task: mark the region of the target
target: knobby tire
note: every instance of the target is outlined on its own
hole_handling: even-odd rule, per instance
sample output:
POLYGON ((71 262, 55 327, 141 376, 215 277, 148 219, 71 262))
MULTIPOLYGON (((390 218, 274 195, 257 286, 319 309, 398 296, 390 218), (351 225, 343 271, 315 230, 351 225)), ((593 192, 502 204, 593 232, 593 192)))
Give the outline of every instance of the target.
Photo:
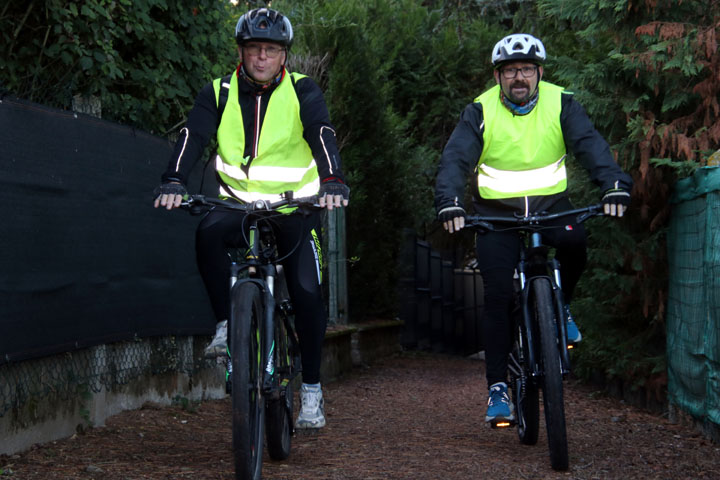
POLYGON ((262 393, 262 367, 261 340, 260 335, 264 310, 261 289, 253 282, 240 282, 233 287, 231 296, 230 351, 232 362, 232 394, 232 433, 236 480, 256 480, 261 478, 264 428, 264 401, 262 393))
POLYGON ((540 279, 533 282, 533 292, 534 310, 537 317, 537 323, 539 331, 543 372, 543 401, 551 465, 554 470, 568 470, 568 450, 564 406, 562 376, 560 358, 560 353, 558 349, 557 328, 555 320, 552 291, 549 280, 540 279))

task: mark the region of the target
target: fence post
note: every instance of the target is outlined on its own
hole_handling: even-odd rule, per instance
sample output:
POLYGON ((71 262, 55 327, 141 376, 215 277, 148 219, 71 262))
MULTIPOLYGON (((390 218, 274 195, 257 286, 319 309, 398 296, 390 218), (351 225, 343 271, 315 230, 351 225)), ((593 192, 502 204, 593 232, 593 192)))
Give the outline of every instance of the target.
POLYGON ((329 323, 335 325, 342 325, 347 324, 348 316, 348 304, 347 277, 345 213, 344 209, 338 208, 327 211, 326 221, 327 225, 327 246, 328 296, 328 311, 329 323))

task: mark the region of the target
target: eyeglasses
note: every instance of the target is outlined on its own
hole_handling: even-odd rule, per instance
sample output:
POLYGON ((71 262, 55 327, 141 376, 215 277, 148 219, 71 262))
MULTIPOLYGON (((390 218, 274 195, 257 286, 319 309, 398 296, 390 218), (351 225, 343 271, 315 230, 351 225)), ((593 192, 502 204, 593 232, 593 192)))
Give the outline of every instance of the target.
POLYGON ((267 57, 272 59, 277 57, 280 53, 284 51, 284 48, 270 46, 268 47, 262 47, 258 45, 251 44, 243 46, 243 48, 249 55, 254 57, 259 55, 264 50, 267 57))
POLYGON ((517 72, 521 72, 524 78, 528 78, 534 75, 539 67, 536 66, 526 66, 519 68, 506 68, 501 70, 500 72, 505 79, 513 79, 517 76, 517 72))

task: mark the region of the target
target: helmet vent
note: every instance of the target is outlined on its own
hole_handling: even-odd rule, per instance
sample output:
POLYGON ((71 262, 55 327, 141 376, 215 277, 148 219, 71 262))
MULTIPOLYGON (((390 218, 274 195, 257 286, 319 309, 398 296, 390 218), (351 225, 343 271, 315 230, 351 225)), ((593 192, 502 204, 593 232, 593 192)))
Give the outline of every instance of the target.
POLYGON ((235 29, 235 37, 238 44, 251 40, 275 42, 289 48, 293 40, 293 31, 292 26, 289 20, 277 11, 265 8, 259 8, 246 13, 240 17, 235 29))

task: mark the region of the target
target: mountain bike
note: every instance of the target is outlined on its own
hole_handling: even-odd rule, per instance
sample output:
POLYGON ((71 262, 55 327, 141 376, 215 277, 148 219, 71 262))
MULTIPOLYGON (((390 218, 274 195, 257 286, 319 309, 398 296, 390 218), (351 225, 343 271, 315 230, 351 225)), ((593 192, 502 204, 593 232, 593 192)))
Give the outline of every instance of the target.
POLYGON ((482 231, 518 231, 522 238, 520 255, 515 277, 515 305, 513 311, 513 344, 508 363, 512 399, 515 409, 515 422, 500 421, 491 423, 492 428, 512 427, 516 423, 520 442, 531 446, 537 443, 539 428, 539 390, 542 389, 545 420, 551 464, 554 470, 566 470, 568 466, 568 450, 562 381, 570 372, 569 344, 567 338, 565 304, 561 288, 560 273, 560 264, 551 254, 550 248, 543 243, 543 230, 562 227, 546 225, 549 220, 574 217, 572 223, 579 224, 594 216, 603 215, 603 206, 599 204, 583 208, 548 214, 542 213, 510 217, 495 217, 470 215, 466 217, 466 226, 482 231))
POLYGON ((228 351, 226 387, 231 397, 233 452, 237 480, 261 478, 264 436, 267 443, 269 456, 276 460, 286 459, 290 453, 293 428, 293 381, 301 371, 299 342, 294 328, 293 313, 271 223, 273 218, 284 215, 306 214, 319 208, 316 197, 292 199, 292 192, 287 192, 282 200, 276 202, 258 201, 246 204, 200 195, 191 195, 182 205, 194 215, 217 209, 236 211, 247 215, 247 248, 231 250, 230 297, 230 316, 228 324, 228 351))

